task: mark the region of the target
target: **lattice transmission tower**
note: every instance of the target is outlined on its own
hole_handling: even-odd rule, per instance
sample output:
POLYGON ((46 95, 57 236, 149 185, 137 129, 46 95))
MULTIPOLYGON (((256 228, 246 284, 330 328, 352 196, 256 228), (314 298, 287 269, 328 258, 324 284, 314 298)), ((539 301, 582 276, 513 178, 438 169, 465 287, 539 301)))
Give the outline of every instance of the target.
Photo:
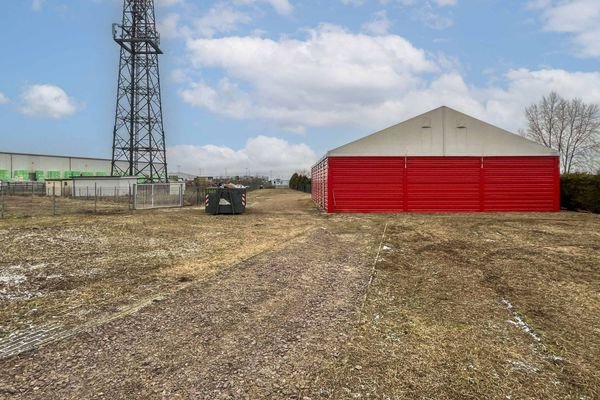
POLYGON ((158 56, 163 53, 160 47, 160 37, 156 29, 154 0, 124 0, 122 24, 113 24, 113 38, 120 46, 120 61, 116 113, 113 137, 112 175, 124 175, 145 177, 147 182, 166 182, 168 178, 160 87, 159 63, 158 56))

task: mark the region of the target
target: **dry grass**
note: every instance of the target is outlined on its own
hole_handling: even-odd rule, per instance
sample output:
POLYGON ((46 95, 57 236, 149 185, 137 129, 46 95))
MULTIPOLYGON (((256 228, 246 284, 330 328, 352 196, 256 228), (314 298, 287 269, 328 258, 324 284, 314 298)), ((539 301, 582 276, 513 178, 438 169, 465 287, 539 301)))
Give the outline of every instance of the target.
MULTIPOLYGON (((197 208, 155 210, 117 216, 71 216, 0 220, 0 271, 3 277, 0 283, 0 337, 15 331, 50 322, 58 322, 68 325, 76 325, 105 314, 111 314, 130 304, 134 304, 154 295, 178 290, 187 283, 201 279, 288 240, 311 228, 313 220, 293 219, 275 213, 266 216, 258 204, 246 214, 238 216, 212 216, 197 208)), ((258 193, 249 195, 250 202, 266 194, 258 193)))
POLYGON ((600 397, 600 241, 600 220, 598 216, 567 213, 543 215, 412 215, 389 218, 390 224, 379 260, 361 324, 343 352, 344 362, 325 372, 327 392, 331 398, 407 398, 465 399, 498 398, 590 399, 600 397), (534 331, 528 334, 519 318, 534 331))
POLYGON ((52 321, 73 325, 131 314, 159 295, 166 299, 131 315, 35 353, 5 362, 11 380, 20 379, 12 392, 43 399, 42 393, 88 393, 115 390, 125 398, 153 398, 160 390, 195 398, 466 399, 600 399, 600 216, 588 214, 468 214, 326 215, 316 212, 305 195, 288 191, 264 191, 251 194, 248 214, 237 216, 208 216, 198 209, 158 210, 127 215, 21 219, 0 222, 0 315, 2 334, 52 321), (359 311, 384 225, 388 225, 363 309, 359 311), (64 378, 45 377, 46 363, 53 359, 64 378), (30 379, 41 380, 39 396, 31 390, 30 379))

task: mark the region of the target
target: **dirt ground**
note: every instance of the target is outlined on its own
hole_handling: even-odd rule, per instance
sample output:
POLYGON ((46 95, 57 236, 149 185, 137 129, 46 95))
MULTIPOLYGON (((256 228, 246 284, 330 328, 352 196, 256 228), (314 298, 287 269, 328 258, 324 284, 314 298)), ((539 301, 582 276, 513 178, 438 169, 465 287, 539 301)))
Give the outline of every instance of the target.
POLYGON ((112 216, 43 217, 0 221, 0 346, 43 336, 42 347, 0 360, 0 398, 62 399, 67 398, 326 399, 503 398, 600 399, 600 216, 588 214, 460 214, 324 215, 313 208, 309 195, 285 190, 262 190, 249 194, 247 214, 236 216, 211 216, 196 208, 159 210, 112 216))
POLYGON ((434 215, 413 215, 386 217, 387 227, 373 282, 370 288, 360 325, 344 350, 344 361, 323 373, 333 378, 327 382, 332 398, 453 399, 599 399, 600 392, 600 217, 588 214, 562 213, 558 214, 434 215))

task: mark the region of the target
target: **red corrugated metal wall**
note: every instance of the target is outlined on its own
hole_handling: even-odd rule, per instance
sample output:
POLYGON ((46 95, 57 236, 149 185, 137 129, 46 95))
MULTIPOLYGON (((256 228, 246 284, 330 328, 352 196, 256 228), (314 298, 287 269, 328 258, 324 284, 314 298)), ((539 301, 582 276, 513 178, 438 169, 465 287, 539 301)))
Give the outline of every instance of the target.
POLYGON ((327 157, 313 168, 313 200, 328 212, 468 212, 491 211, 558 211, 560 207, 558 157, 536 157, 327 157), (316 173, 318 185, 314 185, 316 173))
POLYGON ((311 171, 312 195, 312 199, 320 208, 324 210, 328 210, 328 187, 327 183, 328 173, 328 159, 324 158, 312 167, 311 171))
POLYGON ((551 211, 560 209, 560 196, 559 187, 560 179, 558 171, 558 157, 486 157, 484 161, 483 175, 485 184, 484 189, 484 209, 488 211, 551 211))
POLYGON ((479 184, 481 164, 480 158, 456 157, 449 158, 433 157, 407 157, 407 166, 408 183, 407 187, 408 199, 405 210, 411 212, 480 211, 480 197, 479 184))
POLYGON ((331 201, 332 211, 341 212, 389 212, 402 209, 404 203, 403 192, 405 162, 404 158, 387 157, 381 158, 361 157, 359 161, 355 158, 337 157, 329 157, 331 201))

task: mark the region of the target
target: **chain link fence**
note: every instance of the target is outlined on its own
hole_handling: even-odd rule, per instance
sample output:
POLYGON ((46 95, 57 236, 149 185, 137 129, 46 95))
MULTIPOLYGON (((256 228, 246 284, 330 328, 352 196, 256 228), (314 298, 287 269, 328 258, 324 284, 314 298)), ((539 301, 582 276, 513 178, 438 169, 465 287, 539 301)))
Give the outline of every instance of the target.
POLYGON ((184 203, 183 199, 185 191, 183 184, 139 184, 126 187, 99 187, 75 188, 59 185, 34 182, 36 183, 0 183, 0 218, 46 216, 55 216, 77 214, 113 214, 126 213, 136 209, 146 209, 170 207, 182 207, 184 203))
POLYGON ((133 208, 138 210, 145 209, 176 207, 183 207, 184 201, 185 183, 165 183, 163 184, 138 184, 133 186, 133 208))
POLYGON ((26 183, 19 189, 12 184, 10 188, 4 185, 0 186, 0 218, 19 217, 50 216, 77 214, 85 214, 102 213, 107 214, 128 212, 131 208, 131 197, 127 195, 118 196, 102 194, 93 190, 80 197, 76 197, 71 194, 67 194, 60 188, 54 188, 49 193, 43 185, 41 190, 30 190, 31 184, 27 184, 29 188, 25 189, 26 183))

